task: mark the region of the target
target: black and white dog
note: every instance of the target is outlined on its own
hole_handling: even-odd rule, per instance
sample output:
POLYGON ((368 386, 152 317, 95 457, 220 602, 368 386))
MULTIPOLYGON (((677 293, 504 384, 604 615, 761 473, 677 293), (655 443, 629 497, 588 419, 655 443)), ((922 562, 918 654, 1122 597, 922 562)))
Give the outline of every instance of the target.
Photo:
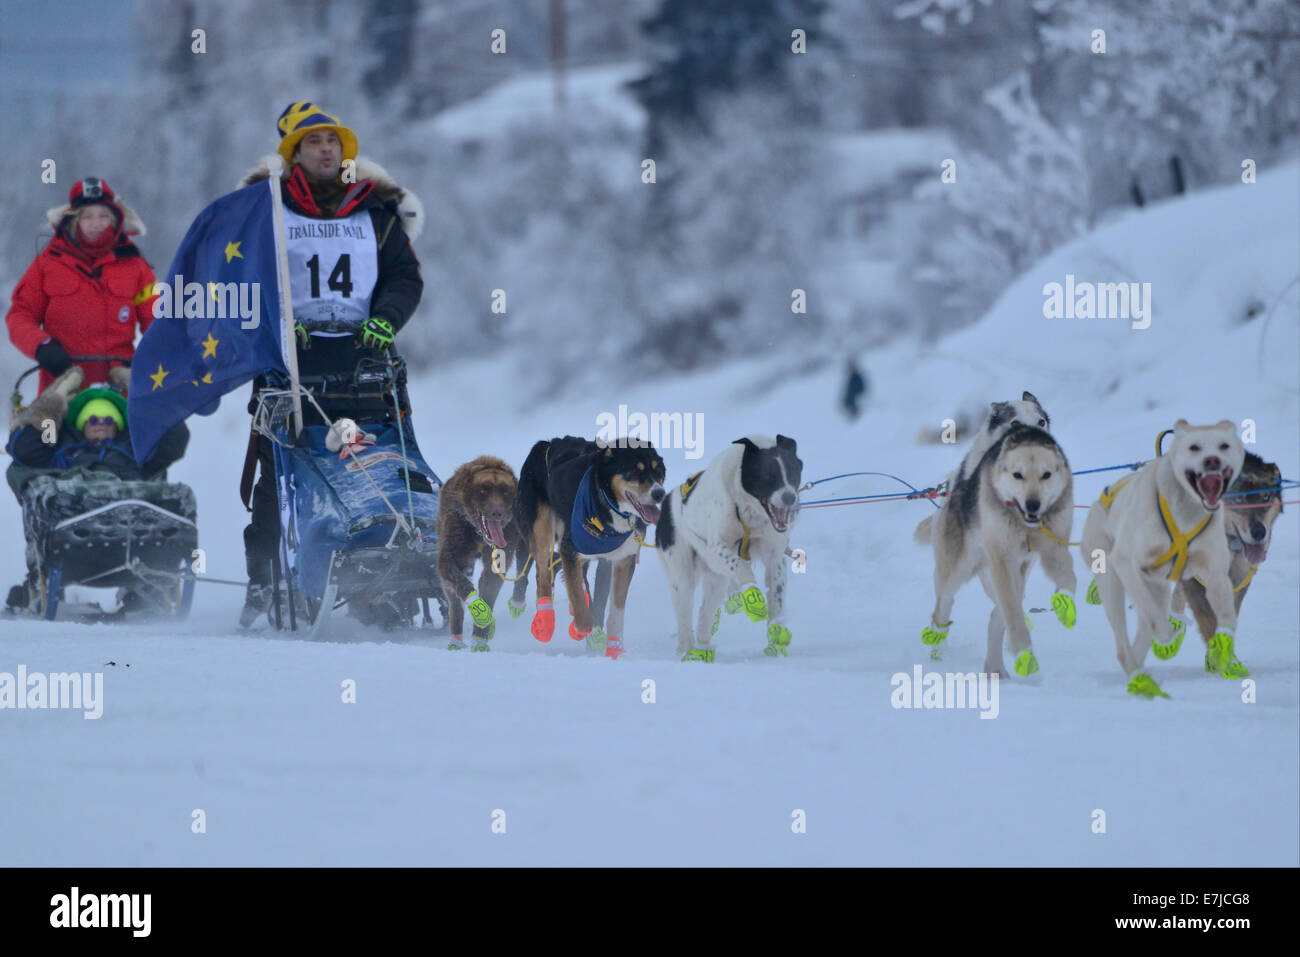
POLYGON ((703 471, 695 474, 670 494, 661 509, 657 531, 657 548, 669 582, 678 628, 678 652, 685 660, 714 661, 715 650, 710 641, 718 629, 723 599, 737 590, 749 619, 768 622, 766 655, 785 656, 792 634, 783 622, 786 578, 785 554, 796 507, 802 467, 793 438, 752 435, 736 440, 703 471), (692 602, 698 583, 704 586, 696 631, 691 628, 692 602), (764 565, 766 595, 757 587, 752 562, 755 558, 764 565))

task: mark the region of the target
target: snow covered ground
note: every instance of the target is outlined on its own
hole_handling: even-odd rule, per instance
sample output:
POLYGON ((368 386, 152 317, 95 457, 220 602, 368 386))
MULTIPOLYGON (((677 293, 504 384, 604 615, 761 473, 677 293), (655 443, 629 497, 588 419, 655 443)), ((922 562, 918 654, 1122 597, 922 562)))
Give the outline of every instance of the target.
MULTIPOLYGON (((471 865, 475 864, 1296 865, 1300 860, 1300 661, 1297 598, 1300 506, 1286 510, 1242 612, 1237 649, 1257 682, 1257 702, 1243 703, 1241 685, 1204 674, 1196 636, 1173 663, 1148 662, 1172 700, 1129 697, 1102 612, 1080 602, 1078 627, 1067 632, 1049 612, 1033 615, 1040 674, 1001 683, 997 718, 982 721, 977 710, 898 710, 890 705, 893 673, 981 667, 988 602, 974 582, 958 597, 946 661, 930 663, 918 639, 932 603, 930 553, 911 542, 912 527, 932 506, 920 501, 805 510, 791 540, 807 552, 807 574, 790 576, 791 657, 765 659, 761 626, 725 618, 715 666, 678 663, 666 585, 654 553, 646 551, 631 590, 624 660, 589 659, 566 635, 562 600, 556 639, 543 647, 503 611, 490 655, 450 654, 435 639, 335 630, 327 643, 236 632, 239 589, 201 584, 191 619, 177 626, 116 627, 0 621, 0 671, 103 671, 104 715, 93 722, 72 711, 0 711, 0 818, 6 826, 0 865, 471 865), (341 702, 344 680, 356 681, 356 704, 341 702), (191 833, 194 810, 205 812, 206 834, 191 833), (1094 833, 1095 811, 1105 811, 1106 833, 1094 833)), ((1043 402, 1076 471, 1149 458, 1156 433, 1176 421, 1255 420, 1258 453, 1300 476, 1300 318, 1300 259, 1300 167, 1287 165, 1243 184, 1148 208, 1053 253, 1020 279, 981 322, 937 344, 900 343, 870 355, 868 414, 851 424, 836 411, 840 370, 797 379, 785 369, 792 339, 716 373, 629 385, 616 393, 532 402, 494 366, 467 364, 412 388, 422 449, 441 475, 483 451, 519 464, 537 437, 594 433, 599 412, 703 413, 703 460, 665 448, 670 481, 680 481, 745 432, 785 433, 797 438, 807 481, 857 469, 892 472, 918 485, 933 484, 960 458, 960 448, 916 445, 917 434, 966 409, 1031 389, 1043 402), (1121 319, 1044 319, 1043 285, 1076 280, 1151 282, 1154 311, 1148 330, 1121 319)), ((234 396, 211 419, 192 419, 193 446, 172 476, 195 486, 209 576, 241 579, 243 514, 235 492, 248 421, 234 396)), ((807 499, 897 491, 887 479, 857 478, 817 486, 807 499)), ((1078 478, 1075 501, 1089 504, 1112 473, 1078 478)), ((0 557, 0 574, 18 581, 23 559, 16 543, 0 557)), ((1035 571, 1028 605, 1045 607, 1051 585, 1035 571)))

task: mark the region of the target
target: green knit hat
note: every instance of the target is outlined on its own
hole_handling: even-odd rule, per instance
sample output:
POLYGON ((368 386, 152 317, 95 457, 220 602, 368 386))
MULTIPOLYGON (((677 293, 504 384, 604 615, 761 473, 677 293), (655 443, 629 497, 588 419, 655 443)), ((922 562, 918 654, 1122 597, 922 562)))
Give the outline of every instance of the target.
POLYGON ((119 431, 125 431, 127 420, 127 405, 125 397, 111 388, 97 386, 83 390, 71 399, 65 421, 80 431, 84 427, 86 419, 92 415, 112 415, 117 422, 119 431))

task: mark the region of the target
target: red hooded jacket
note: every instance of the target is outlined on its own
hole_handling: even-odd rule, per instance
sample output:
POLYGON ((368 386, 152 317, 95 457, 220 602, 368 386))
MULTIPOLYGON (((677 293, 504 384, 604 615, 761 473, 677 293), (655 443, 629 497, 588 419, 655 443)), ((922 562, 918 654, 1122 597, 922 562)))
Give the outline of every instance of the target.
MULTIPOLYGON (((142 334, 152 321, 154 273, 133 243, 120 230, 116 242, 105 251, 88 262, 61 230, 38 256, 17 284, 6 320, 11 340, 25 356, 34 358, 37 347, 48 337, 55 338, 69 355, 133 356, 137 327, 142 334)), ((78 363, 84 370, 86 384, 108 380, 108 367, 122 363, 78 363)), ((42 392, 54 378, 42 368, 38 387, 42 392)))

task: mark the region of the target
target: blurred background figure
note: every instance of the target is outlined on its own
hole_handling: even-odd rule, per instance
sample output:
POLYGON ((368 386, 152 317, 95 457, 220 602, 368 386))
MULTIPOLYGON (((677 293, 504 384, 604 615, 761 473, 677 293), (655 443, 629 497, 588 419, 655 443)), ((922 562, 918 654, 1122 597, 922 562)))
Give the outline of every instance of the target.
POLYGON ((869 394, 869 382, 853 357, 847 359, 845 384, 842 405, 850 419, 855 419, 861 415, 866 400, 869 394))

